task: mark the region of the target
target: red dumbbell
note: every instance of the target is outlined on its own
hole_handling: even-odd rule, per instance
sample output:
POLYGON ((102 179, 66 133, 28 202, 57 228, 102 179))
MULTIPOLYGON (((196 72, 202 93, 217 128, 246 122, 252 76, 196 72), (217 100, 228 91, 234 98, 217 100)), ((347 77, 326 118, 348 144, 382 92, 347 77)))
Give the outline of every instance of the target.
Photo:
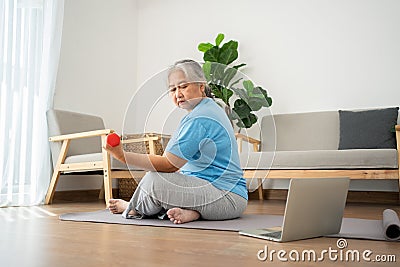
POLYGON ((110 146, 115 147, 119 145, 120 143, 120 137, 119 135, 115 133, 112 133, 107 136, 107 142, 110 146))

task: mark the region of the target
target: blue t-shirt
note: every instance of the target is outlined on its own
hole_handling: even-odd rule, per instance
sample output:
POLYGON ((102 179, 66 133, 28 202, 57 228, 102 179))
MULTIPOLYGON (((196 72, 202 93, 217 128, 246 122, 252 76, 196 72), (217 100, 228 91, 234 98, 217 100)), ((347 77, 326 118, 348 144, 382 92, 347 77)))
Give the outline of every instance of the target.
POLYGON ((193 176, 206 180, 212 183, 216 188, 236 193, 246 199, 248 199, 246 184, 240 164, 238 149, 232 126, 227 116, 222 108, 210 98, 204 98, 198 105, 181 120, 179 127, 172 137, 167 146, 166 151, 188 161, 180 170, 182 174, 193 176))

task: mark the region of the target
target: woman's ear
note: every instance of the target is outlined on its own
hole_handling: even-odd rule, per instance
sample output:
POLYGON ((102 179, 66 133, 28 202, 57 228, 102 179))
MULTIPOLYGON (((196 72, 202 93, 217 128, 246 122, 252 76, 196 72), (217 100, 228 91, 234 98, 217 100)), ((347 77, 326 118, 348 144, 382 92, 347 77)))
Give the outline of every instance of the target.
POLYGON ((204 83, 200 83, 200 89, 202 93, 205 93, 205 84, 204 83))

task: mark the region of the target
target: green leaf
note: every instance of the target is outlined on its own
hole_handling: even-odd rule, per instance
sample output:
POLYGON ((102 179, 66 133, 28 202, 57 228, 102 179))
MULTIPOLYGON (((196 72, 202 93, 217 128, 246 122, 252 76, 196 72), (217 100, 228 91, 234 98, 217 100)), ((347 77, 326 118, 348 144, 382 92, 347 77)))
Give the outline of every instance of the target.
POLYGON ((231 49, 236 50, 238 49, 238 42, 233 40, 230 41, 224 44, 221 48, 222 51, 227 49, 231 49))
POLYGON ((233 68, 238 70, 240 68, 247 65, 246 63, 244 63, 237 65, 233 66, 233 68))
POLYGON ((221 49, 219 57, 219 62, 223 64, 228 65, 230 64, 238 58, 238 51, 233 49, 227 49, 223 50, 221 49))
POLYGON ((233 79, 237 72, 237 70, 229 67, 228 66, 225 70, 224 75, 222 80, 222 84, 226 87, 230 87, 230 81, 233 79))
POLYGON ((248 114, 250 114, 251 110, 250 108, 245 101, 241 99, 237 99, 234 103, 234 106, 233 111, 237 113, 237 114, 240 118, 244 118, 248 117, 248 114))
POLYGON ((216 46, 214 46, 208 50, 204 53, 203 60, 205 61, 214 62, 218 62, 220 52, 220 48, 216 46))
POLYGON ((267 106, 267 102, 264 98, 254 97, 250 97, 249 100, 248 104, 252 111, 256 111, 260 110, 263 106, 267 106))
POLYGON ((246 128, 249 128, 254 124, 256 123, 258 119, 256 115, 252 113, 250 113, 249 117, 251 125, 250 123, 249 126, 246 128))
POLYGON ((221 56, 220 61, 218 62, 228 65, 230 64, 238 58, 238 50, 237 52, 238 46, 238 42, 232 40, 226 43, 222 46, 220 51, 220 55, 224 55, 225 56, 221 56))
POLYGON ((218 63, 213 63, 215 62, 211 63, 211 67, 210 71, 211 79, 210 81, 215 84, 220 85, 221 85, 221 81, 223 80, 224 76, 224 70, 226 66, 218 63))
POLYGON ((210 82, 211 78, 210 74, 211 70, 211 62, 207 61, 203 64, 202 69, 203 67, 203 71, 207 81, 210 82))
POLYGON ((211 83, 213 84, 210 84, 210 89, 211 87, 212 93, 216 96, 214 97, 218 98, 222 99, 223 97, 222 86, 215 84, 211 83))
POLYGON ((247 103, 248 101, 248 96, 246 90, 239 88, 235 88, 231 87, 231 88, 236 95, 241 99, 247 103))
POLYGON ((252 96, 254 88, 254 85, 251 80, 244 80, 243 83, 243 85, 247 92, 249 96, 252 96))
POLYGON ((245 118, 241 118, 237 123, 238 127, 243 128, 250 128, 251 126, 257 122, 257 116, 251 113, 250 113, 248 117, 245 118))
POLYGON ((242 121, 242 120, 239 119, 236 124, 239 128, 245 128, 245 126, 242 121))
POLYGON ((229 101, 230 97, 234 96, 232 90, 229 89, 219 85, 212 84, 210 87, 212 89, 212 93, 213 93, 215 97, 220 98, 226 105, 230 106, 229 101))
POLYGON ((266 107, 270 107, 272 104, 272 98, 268 96, 268 94, 266 90, 261 87, 257 86, 254 91, 255 92, 261 92, 262 95, 266 102, 265 102, 263 106, 266 107))
POLYGON ((233 121, 234 120, 240 120, 240 118, 237 114, 237 113, 233 111, 228 114, 229 119, 233 121))
POLYGON ((198 46, 198 50, 204 53, 205 52, 212 48, 214 46, 210 43, 200 43, 198 46))
POLYGON ((229 106, 229 102, 230 96, 231 98, 233 94, 232 90, 228 89, 224 87, 221 91, 222 91, 222 95, 221 99, 223 100, 225 104, 229 106))
POLYGON ((232 83, 231 84, 230 86, 232 87, 241 81, 243 78, 240 78, 238 79, 232 83))
POLYGON ((219 33, 215 40, 216 46, 219 46, 223 40, 224 38, 224 34, 220 33, 219 33))
POLYGON ((269 107, 272 105, 272 99, 273 98, 269 97, 264 98, 266 99, 268 105, 266 106, 269 107))

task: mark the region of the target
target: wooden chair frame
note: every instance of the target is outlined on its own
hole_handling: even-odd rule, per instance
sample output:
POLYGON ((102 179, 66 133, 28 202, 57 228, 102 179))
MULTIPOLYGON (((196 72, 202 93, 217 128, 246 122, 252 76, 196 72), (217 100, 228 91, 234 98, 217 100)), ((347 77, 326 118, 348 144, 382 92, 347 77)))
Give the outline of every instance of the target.
MULTIPOLYGON (((107 135, 115 131, 111 129, 106 129, 102 130, 98 130, 55 136, 49 138, 49 141, 54 142, 62 142, 61 150, 56 163, 54 169, 50 184, 45 199, 45 204, 49 204, 52 203, 57 183, 61 174, 65 172, 99 171, 103 171, 103 186, 98 197, 100 198, 104 197, 106 204, 112 197, 112 179, 125 178, 141 178, 145 175, 146 171, 114 170, 112 170, 110 156, 106 150, 102 148, 102 161, 72 163, 66 164, 65 161, 71 140, 82 138, 86 138, 100 136, 102 147, 106 146, 106 141, 107 135)), ((149 148, 150 154, 156 154, 155 143, 163 136, 148 134, 145 137, 141 138, 122 140, 121 143, 145 142, 149 142, 149 148)))

